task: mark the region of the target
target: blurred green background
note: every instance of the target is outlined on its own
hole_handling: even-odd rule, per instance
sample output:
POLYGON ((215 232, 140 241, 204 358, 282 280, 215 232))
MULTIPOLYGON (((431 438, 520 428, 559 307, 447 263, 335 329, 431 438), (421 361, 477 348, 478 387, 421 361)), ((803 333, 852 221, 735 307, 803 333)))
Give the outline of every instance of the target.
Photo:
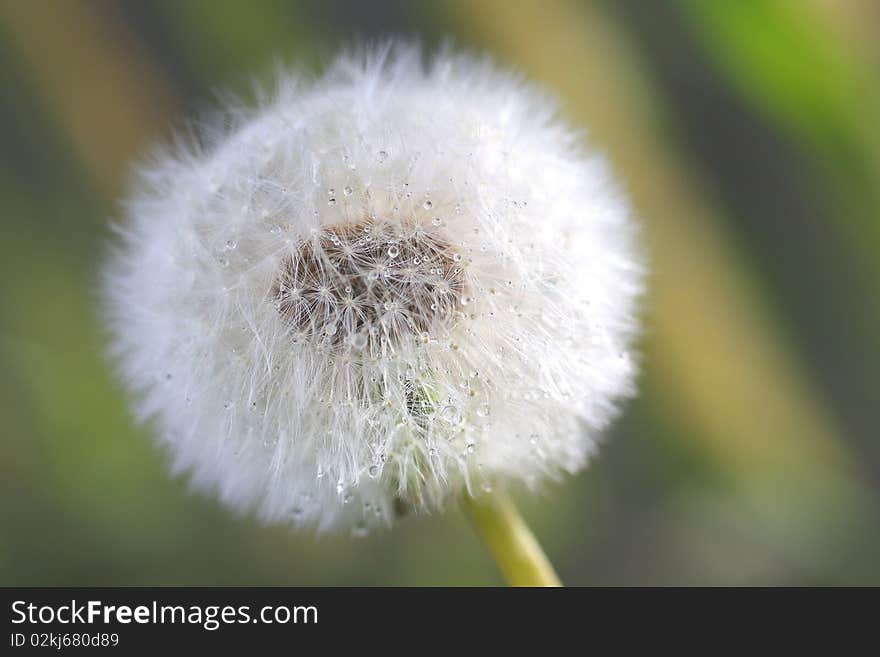
POLYGON ((432 2, 311 0, 221 1, 0 0, 0 433, 0 585, 411 584, 497 584, 501 578, 459 512, 412 519, 365 539, 316 538, 231 515, 166 473, 165 456, 129 418, 121 392, 106 368, 95 312, 94 285, 108 218, 116 216, 132 162, 190 117, 211 109, 219 89, 249 94, 254 77, 269 81, 279 61, 317 67, 340 43, 390 34, 417 35, 430 45, 450 37, 463 46, 487 51, 557 93, 571 122, 588 127, 592 143, 609 155, 629 190, 643 224, 653 268, 640 392, 589 471, 522 504, 566 584, 880 585, 880 62, 880 5, 873 0, 477 1, 432 2))

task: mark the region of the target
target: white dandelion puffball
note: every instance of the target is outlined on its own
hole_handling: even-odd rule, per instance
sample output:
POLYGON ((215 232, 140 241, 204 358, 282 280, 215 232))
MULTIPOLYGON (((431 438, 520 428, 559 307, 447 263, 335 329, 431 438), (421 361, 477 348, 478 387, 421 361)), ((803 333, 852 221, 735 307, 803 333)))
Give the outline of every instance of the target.
POLYGON ((178 471, 189 472, 195 485, 241 511, 255 511, 265 520, 364 533, 405 509, 430 510, 466 490, 478 495, 496 485, 524 483, 530 486, 582 467, 623 399, 633 393, 636 365, 631 349, 642 277, 629 211, 601 158, 584 151, 576 135, 558 121, 554 104, 538 91, 480 59, 445 52, 426 65, 418 49, 403 47, 342 56, 318 79, 282 76, 277 93, 254 111, 235 110, 224 127, 201 139, 210 142, 164 154, 142 172, 117 246, 105 269, 104 308, 113 337, 113 354, 134 397, 138 418, 155 426, 178 471))

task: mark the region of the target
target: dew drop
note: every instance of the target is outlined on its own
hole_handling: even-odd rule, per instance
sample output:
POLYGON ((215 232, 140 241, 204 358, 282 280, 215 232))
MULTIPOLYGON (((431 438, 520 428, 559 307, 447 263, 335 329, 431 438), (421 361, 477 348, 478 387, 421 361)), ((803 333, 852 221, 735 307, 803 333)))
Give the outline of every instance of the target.
POLYGON ((432 219, 432 224, 435 226, 439 226, 442 224, 442 220, 440 217, 436 217, 432 219))
POLYGON ((343 190, 344 195, 347 196, 351 196, 353 192, 353 190, 350 186, 346 186, 343 190))
POLYGON ((477 415, 484 418, 490 416, 490 408, 488 404, 482 404, 477 411, 477 415))
POLYGON ((444 407, 441 411, 441 418, 448 422, 452 424, 458 424, 461 418, 461 415, 458 409, 455 406, 449 405, 444 407))
POLYGON ((224 257, 220 257, 218 261, 220 265, 220 266, 225 268, 229 266, 229 262, 228 258, 224 257))
POLYGON ((233 406, 233 402, 230 400, 226 400, 223 404, 223 408, 227 410, 231 408, 233 406))
POLYGON ((375 478, 378 474, 379 472, 379 468, 377 465, 373 465, 369 467, 368 473, 371 478, 375 478))
POLYGON ((462 255, 459 253, 455 253, 453 256, 453 261, 456 262, 461 262, 462 260, 462 255))
POLYGON ((474 454, 476 450, 476 445, 473 443, 468 443, 466 446, 466 450, 468 454, 474 454))
POLYGON ((399 248, 395 245, 391 245, 388 250, 388 256, 391 258, 396 258, 399 254, 399 248))
POLYGON ((388 157, 388 153, 384 150, 380 150, 378 153, 377 160, 378 158, 379 163, 383 163, 387 158, 388 157))
POLYGON ((368 336, 363 332, 359 332, 353 334, 350 339, 351 346, 356 349, 360 350, 364 349, 367 345, 368 341, 368 336))
POLYGON ((425 210, 429 210, 433 208, 433 204, 430 200, 426 200, 423 205, 423 206, 425 210))
POLYGON ((328 199, 328 205, 331 206, 335 206, 337 202, 335 197, 332 197, 328 199))
POLYGON ((235 240, 231 239, 227 240, 225 246, 227 250, 233 250, 237 247, 237 243, 235 240))
POLYGON ((492 487, 490 483, 488 482, 483 482, 481 486, 482 491, 485 493, 491 493, 492 491, 492 487))

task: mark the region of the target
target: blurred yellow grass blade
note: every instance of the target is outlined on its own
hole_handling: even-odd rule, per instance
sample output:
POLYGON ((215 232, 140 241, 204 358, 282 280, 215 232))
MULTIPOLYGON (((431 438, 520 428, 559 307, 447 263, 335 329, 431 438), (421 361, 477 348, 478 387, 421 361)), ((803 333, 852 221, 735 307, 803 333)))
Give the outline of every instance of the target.
POLYGON ((139 153, 157 128, 163 130, 173 107, 172 96, 133 36, 107 13, 105 4, 83 0, 69 0, 62 3, 38 2, 0 2, 0 20, 4 23, 5 31, 34 74, 43 93, 56 110, 58 118, 71 137, 83 162, 91 173, 101 192, 112 198, 118 193, 120 179, 130 167, 133 154, 139 153))
POLYGON ((875 79, 880 75, 880 42, 877 37, 877 27, 880 23, 880 4, 873 0, 848 0, 844 2, 837 0, 814 0, 817 11, 826 27, 835 33, 839 42, 847 44, 856 55, 864 59, 867 68, 873 67, 875 79))
POLYGON ((565 99, 565 109, 593 130, 593 142, 609 150, 631 193, 643 222, 653 270, 649 303, 646 366, 655 397, 671 413, 690 424, 699 443, 691 446, 707 453, 736 481, 760 478, 767 485, 784 487, 819 472, 831 478, 852 474, 848 454, 842 450, 822 402, 815 395, 761 303, 714 210, 699 193, 653 122, 657 113, 645 112, 654 103, 630 52, 610 21, 593 7, 564 2, 522 1, 513 6, 503 0, 476 3, 456 0, 454 15, 458 28, 490 46, 538 80, 542 80, 565 99))

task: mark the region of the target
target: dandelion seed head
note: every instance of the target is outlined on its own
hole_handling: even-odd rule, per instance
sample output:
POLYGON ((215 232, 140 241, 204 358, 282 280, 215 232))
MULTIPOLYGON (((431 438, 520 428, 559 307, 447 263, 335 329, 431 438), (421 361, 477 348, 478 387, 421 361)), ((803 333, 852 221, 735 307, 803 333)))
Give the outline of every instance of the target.
POLYGON ((632 394, 637 361, 631 350, 643 273, 636 254, 634 224, 602 158, 586 150, 543 94, 484 60, 442 52, 426 67, 417 49, 400 47, 342 55, 317 81, 291 74, 281 77, 277 92, 253 110, 231 109, 227 128, 157 157, 142 171, 114 252, 105 268, 104 309, 113 337, 112 350, 141 420, 153 422, 179 470, 189 472, 195 485, 237 509, 256 512, 267 521, 362 533, 392 520, 396 509, 433 510, 466 488, 476 495, 500 483, 537 483, 582 469, 623 399, 632 394))

